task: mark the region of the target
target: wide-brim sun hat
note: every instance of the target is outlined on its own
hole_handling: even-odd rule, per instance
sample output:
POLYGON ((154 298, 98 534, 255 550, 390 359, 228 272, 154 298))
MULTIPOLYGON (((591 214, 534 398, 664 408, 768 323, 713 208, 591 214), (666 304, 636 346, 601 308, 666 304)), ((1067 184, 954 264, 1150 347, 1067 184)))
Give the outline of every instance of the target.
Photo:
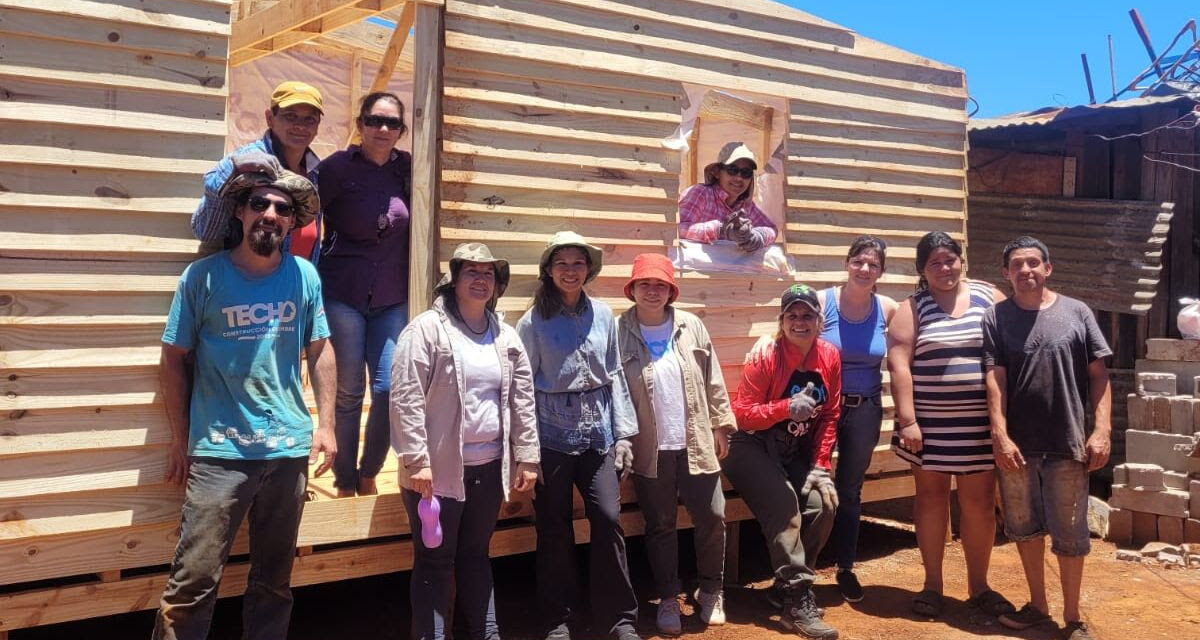
POLYGON ((704 170, 704 175, 706 180, 712 179, 716 172, 726 165, 731 164, 739 160, 748 160, 753 166, 754 171, 758 171, 758 162, 753 152, 744 142, 738 141, 733 141, 724 145, 718 154, 717 160, 707 165, 704 170))
POLYGON ((237 202, 243 202, 255 188, 273 188, 285 193, 291 198, 293 207, 293 228, 300 228, 313 221, 320 209, 320 202, 316 188, 308 179, 285 169, 279 169, 276 176, 263 172, 252 172, 233 175, 220 190, 221 197, 237 202))
POLYGON ((539 263, 539 276, 548 276, 548 263, 556 250, 567 247, 578 247, 587 254, 589 261, 589 266, 585 283, 590 282, 600 273, 602 266, 602 250, 587 243, 583 236, 573 231, 561 231, 555 233, 549 240, 546 247, 541 256, 539 263))
POLYGON ((671 293, 668 300, 668 304, 673 303, 679 296, 680 292, 674 278, 674 266, 672 262, 666 255, 653 253, 645 253, 635 257, 632 268, 632 275, 624 287, 624 293, 627 299, 634 300, 633 289, 636 281, 650 279, 660 280, 670 285, 671 293))
POLYGON ((503 295, 510 281, 510 266, 507 260, 494 257, 489 247, 485 244, 477 242, 458 244, 449 262, 449 272, 444 275, 434 289, 435 296, 454 287, 459 271, 463 262, 483 263, 492 264, 496 272, 494 300, 503 295))

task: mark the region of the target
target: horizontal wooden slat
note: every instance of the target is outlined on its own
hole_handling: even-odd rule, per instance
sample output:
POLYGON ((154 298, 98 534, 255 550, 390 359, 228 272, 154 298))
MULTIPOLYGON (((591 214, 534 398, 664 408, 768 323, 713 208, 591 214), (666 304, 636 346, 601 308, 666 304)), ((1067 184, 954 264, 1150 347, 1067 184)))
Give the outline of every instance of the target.
POLYGON ((0 457, 51 452, 65 452, 113 448, 125 448, 169 443, 171 437, 163 407, 156 405, 136 406, 92 406, 57 410, 17 410, 0 413, 0 457))
POLYGON ((212 61, 222 61, 226 55, 226 41, 224 36, 213 31, 191 32, 154 25, 127 23, 73 16, 58 12, 49 20, 46 13, 13 8, 10 0, 0 0, 0 31, 9 33, 128 49, 149 53, 177 56, 184 55, 212 61))
POLYGON ((207 34, 226 35, 230 33, 228 4, 216 2, 197 2, 185 0, 112 0, 108 1, 90 0, 0 0, 0 7, 23 9, 99 21, 108 21, 142 26, 207 34))

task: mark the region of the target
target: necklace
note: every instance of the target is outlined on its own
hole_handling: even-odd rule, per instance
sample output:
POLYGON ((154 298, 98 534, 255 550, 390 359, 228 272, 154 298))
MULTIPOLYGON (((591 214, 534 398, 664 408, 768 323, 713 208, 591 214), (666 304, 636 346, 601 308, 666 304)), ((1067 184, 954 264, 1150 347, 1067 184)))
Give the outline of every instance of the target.
POLYGON ((490 328, 490 320, 485 316, 485 325, 483 329, 477 332, 469 323, 465 318, 462 318, 464 326, 473 334, 477 336, 484 336, 490 328))

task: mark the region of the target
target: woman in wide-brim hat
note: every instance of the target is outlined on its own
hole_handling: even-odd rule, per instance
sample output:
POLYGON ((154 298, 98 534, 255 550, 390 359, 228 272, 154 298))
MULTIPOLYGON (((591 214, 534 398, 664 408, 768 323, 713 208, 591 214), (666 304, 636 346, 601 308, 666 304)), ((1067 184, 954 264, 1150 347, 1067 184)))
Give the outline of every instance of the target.
POLYGON ((620 640, 636 640, 637 601, 629 579, 620 510, 618 469, 627 474, 632 466, 632 446, 628 439, 637 433, 637 423, 619 358, 616 326, 611 307, 586 295, 583 287, 600 273, 603 254, 575 232, 558 232, 550 239, 539 263, 539 281, 533 304, 516 326, 529 355, 536 389, 542 480, 536 488, 537 574, 539 597, 544 609, 547 638, 562 640, 570 638, 569 624, 580 609, 581 593, 574 553, 572 488, 577 486, 584 500, 591 530, 589 594, 594 623, 620 640))
POLYGON ((704 172, 705 182, 691 186, 679 198, 680 237, 707 244, 722 239, 736 242, 743 251, 752 252, 775 243, 777 228, 753 201, 753 188, 758 164, 752 151, 742 142, 730 142, 722 148, 716 161, 706 166, 704 172))
POLYGON ((536 482, 539 455, 532 372, 520 336, 495 315, 495 303, 507 287, 510 273, 508 262, 494 257, 484 243, 460 244, 450 261, 450 270, 436 288, 433 308, 417 316, 399 337, 392 366, 390 408, 392 445, 399 457, 399 478, 413 536, 414 554, 411 596, 414 640, 444 639, 455 609, 465 618, 468 639, 483 640, 498 638, 488 549, 500 507, 512 491, 529 492, 536 482), (424 546, 418 501, 437 496, 444 541, 434 549, 424 546))
POLYGON ((679 294, 672 261, 663 254, 643 254, 635 257, 632 274, 623 291, 636 304, 618 318, 621 359, 640 428, 632 439, 634 460, 633 481, 641 510, 646 522, 645 541, 659 603, 656 618, 657 629, 667 636, 681 633, 679 595, 683 592, 678 572, 677 505, 682 501, 693 522, 699 588, 695 593, 698 614, 705 625, 724 624, 723 579, 725 534, 724 505, 719 462, 728 452, 728 437, 737 429, 718 359, 707 330, 698 317, 673 305, 679 294))

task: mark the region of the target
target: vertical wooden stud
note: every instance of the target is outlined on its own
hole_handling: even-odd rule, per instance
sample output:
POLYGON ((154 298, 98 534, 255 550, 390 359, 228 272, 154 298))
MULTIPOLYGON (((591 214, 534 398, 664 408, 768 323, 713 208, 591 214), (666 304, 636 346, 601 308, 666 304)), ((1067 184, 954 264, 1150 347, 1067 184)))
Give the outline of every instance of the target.
POLYGON ((429 308, 432 301, 432 290, 438 276, 438 252, 439 227, 437 211, 439 203, 442 102, 442 81, 444 26, 444 6, 420 4, 416 7, 415 24, 415 48, 413 106, 413 168, 410 264, 409 311, 411 317, 429 308))

